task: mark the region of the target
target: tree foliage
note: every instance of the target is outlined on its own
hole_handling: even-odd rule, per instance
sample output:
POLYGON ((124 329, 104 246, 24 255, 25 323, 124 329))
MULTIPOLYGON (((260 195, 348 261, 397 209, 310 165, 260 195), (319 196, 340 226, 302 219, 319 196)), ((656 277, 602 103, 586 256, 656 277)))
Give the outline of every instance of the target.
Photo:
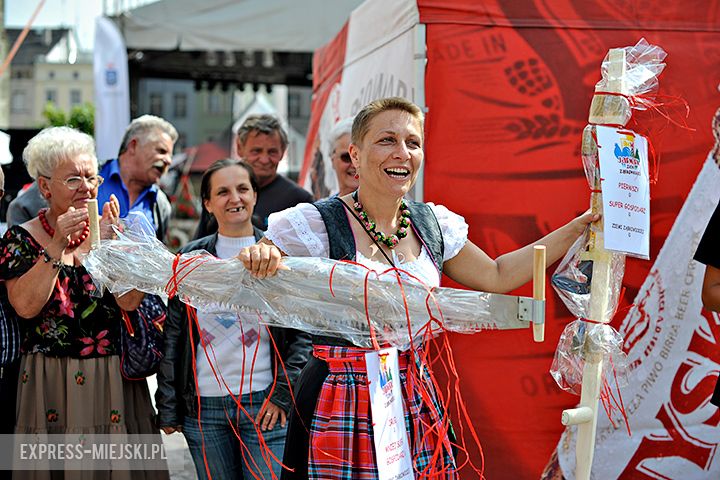
POLYGON ((86 102, 81 105, 74 106, 68 114, 52 102, 48 102, 43 111, 43 115, 47 121, 45 126, 70 126, 90 135, 94 135, 94 119, 95 109, 93 104, 86 102))

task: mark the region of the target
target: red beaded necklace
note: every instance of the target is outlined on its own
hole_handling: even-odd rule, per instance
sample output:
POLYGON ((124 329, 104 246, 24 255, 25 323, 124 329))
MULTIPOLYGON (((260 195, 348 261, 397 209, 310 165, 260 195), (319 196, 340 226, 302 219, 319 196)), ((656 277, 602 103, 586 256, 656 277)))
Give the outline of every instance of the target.
MULTIPOLYGON (((89 223, 86 223, 84 228, 79 237, 74 240, 69 241, 67 245, 66 249, 73 249, 77 247, 82 244, 84 240, 88 237, 90 232, 89 223)), ((40 222, 44 230, 51 238, 54 237, 55 232, 54 228, 50 226, 46 216, 47 209, 41 209, 38 214, 40 222)))

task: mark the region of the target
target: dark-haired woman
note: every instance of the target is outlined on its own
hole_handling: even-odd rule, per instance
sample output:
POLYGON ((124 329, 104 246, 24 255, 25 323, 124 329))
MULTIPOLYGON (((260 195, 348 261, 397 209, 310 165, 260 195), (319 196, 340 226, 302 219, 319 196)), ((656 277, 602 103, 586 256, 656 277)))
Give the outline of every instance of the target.
MULTIPOLYGON (((271 471, 279 478, 287 429, 286 422, 291 406, 290 389, 284 371, 293 383, 306 362, 310 351, 309 337, 293 330, 265 327, 259 324, 257 316, 209 308, 196 311, 197 324, 186 306, 176 298, 170 300, 168 318, 165 325, 165 356, 159 372, 156 399, 160 427, 167 433, 182 431, 186 438, 200 478, 230 479, 273 478, 271 471), (272 453, 261 446, 264 442, 272 453)), ((235 257, 242 248, 254 244, 263 234, 251 222, 257 196, 257 185, 254 174, 247 164, 227 158, 214 163, 202 176, 201 195, 204 208, 218 221, 218 233, 195 240, 184 247, 181 253, 202 249, 220 258, 235 257)))

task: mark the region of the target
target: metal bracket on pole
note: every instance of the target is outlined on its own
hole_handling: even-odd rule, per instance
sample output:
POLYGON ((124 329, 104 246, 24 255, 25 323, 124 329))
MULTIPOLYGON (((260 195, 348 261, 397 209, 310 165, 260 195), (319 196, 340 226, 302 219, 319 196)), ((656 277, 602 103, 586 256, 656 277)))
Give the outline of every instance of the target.
POLYGON ((531 322, 534 324, 540 325, 545 323, 545 310, 546 300, 539 300, 528 297, 518 297, 518 319, 524 321, 531 322))

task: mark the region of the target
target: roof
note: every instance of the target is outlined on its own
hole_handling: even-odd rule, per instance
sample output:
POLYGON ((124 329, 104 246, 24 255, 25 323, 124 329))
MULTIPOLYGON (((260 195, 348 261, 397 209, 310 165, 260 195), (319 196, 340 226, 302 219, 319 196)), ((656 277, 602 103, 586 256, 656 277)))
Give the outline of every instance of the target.
MULTIPOLYGON (((71 30, 67 28, 46 28, 44 29, 32 29, 28 33, 12 61, 12 65, 31 65, 35 63, 37 57, 47 55, 71 30)), ((20 28, 6 28, 8 43, 8 48, 12 47, 22 31, 20 28)))
POLYGON ((215 161, 230 157, 230 151, 214 142, 207 142, 193 147, 189 147, 184 150, 192 164, 189 170, 192 173, 202 173, 210 167, 215 161))

